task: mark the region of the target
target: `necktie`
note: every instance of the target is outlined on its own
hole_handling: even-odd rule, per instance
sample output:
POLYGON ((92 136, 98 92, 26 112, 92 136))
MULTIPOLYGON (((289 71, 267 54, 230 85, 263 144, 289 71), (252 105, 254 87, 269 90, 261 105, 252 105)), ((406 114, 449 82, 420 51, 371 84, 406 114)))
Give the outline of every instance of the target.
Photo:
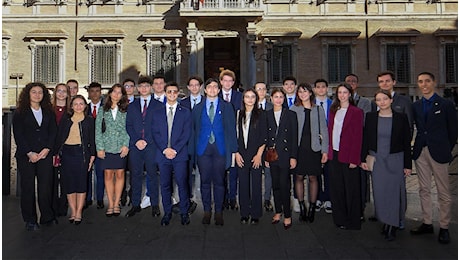
POLYGON ((229 97, 229 93, 225 93, 225 97, 226 95, 225 100, 225 101, 230 102, 229 97))
POLYGON ((291 107, 293 103, 292 104, 292 99, 294 98, 291 97, 287 99, 290 100, 288 102, 288 106, 291 107))
POLYGON ((193 108, 196 104, 197 98, 195 98, 193 99, 192 110, 193 108))
MULTIPOLYGON (((215 116, 214 106, 213 102, 210 102, 210 105, 208 115, 210 119, 210 120, 212 124, 215 116)), ((212 144, 215 142, 215 137, 213 133, 213 131, 211 131, 211 134, 209 139, 209 143, 212 144)))
POLYGON ((167 116, 168 130, 168 148, 172 147, 171 146, 171 137, 173 121, 174 116, 173 113, 173 107, 169 107, 169 111, 167 116))
POLYGON ((263 110, 263 106, 261 102, 260 104, 260 107, 259 108, 263 110))
POLYGON ((142 117, 145 118, 147 111, 147 99, 144 99, 144 104, 142 112, 142 117))
POLYGON ((322 101, 320 101, 320 106, 324 109, 325 113, 326 121, 327 119, 327 112, 325 110, 323 104, 325 103, 322 101))
POLYGON ((92 117, 95 118, 96 118, 97 114, 96 107, 94 104, 92 112, 92 117))

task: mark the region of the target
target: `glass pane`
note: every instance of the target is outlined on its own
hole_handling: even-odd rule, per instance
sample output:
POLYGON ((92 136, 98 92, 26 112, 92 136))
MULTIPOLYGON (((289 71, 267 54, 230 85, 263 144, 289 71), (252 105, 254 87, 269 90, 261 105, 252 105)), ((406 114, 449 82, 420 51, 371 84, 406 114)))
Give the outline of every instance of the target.
POLYGON ((328 78, 329 82, 337 83, 343 81, 347 74, 351 73, 351 45, 328 45, 328 78))
POLYGON ((292 75, 292 65, 291 46, 289 45, 282 46, 278 45, 273 47, 271 57, 273 57, 271 64, 271 83, 282 83, 282 80, 287 76, 292 75))
POLYGON ((458 47, 456 44, 446 44, 445 47, 445 59, 446 65, 445 63, 446 71, 446 83, 458 83, 458 63, 457 59, 458 47))
POLYGON ((410 72, 409 49, 409 45, 387 45, 387 70, 394 71, 397 81, 403 83, 410 83, 410 72))

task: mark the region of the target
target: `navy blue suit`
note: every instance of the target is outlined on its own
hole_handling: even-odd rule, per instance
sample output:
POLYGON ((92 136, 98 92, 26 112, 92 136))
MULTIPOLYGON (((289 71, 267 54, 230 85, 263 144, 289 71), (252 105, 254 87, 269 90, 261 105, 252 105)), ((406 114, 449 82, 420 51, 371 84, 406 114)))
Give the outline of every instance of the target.
POLYGON ((422 99, 412 104, 417 131, 417 133, 413 150, 413 159, 417 160, 421 153, 423 147, 427 145, 431 156, 437 163, 450 163, 452 159, 452 154, 451 152, 457 142, 458 128, 457 124, 458 120, 457 113, 452 102, 435 94, 432 107, 428 113, 426 122, 424 118, 422 99))
POLYGON ((162 153, 168 146, 168 128, 166 106, 159 107, 154 110, 154 115, 152 123, 152 132, 157 151, 155 159, 158 164, 160 171, 160 183, 163 207, 165 214, 170 214, 172 210, 171 196, 172 192, 172 182, 173 170, 176 183, 178 184, 180 203, 179 203, 181 214, 187 214, 189 205, 188 184, 188 142, 191 133, 192 121, 190 110, 178 104, 174 116, 170 141, 170 148, 174 149, 177 153, 175 159, 169 159, 162 153))
MULTIPOLYGON (((188 97, 183 99, 179 102, 181 106, 187 108, 191 111, 192 109, 192 103, 191 96, 188 97)), ((204 101, 204 96, 201 96, 201 98, 200 103, 203 99, 204 101)), ((196 103, 195 105, 197 105, 196 103)))
MULTIPOLYGON (((88 185, 86 201, 92 201, 93 193, 92 189, 93 185, 92 174, 94 168, 94 170, 96 178, 96 184, 95 182, 96 188, 95 192, 96 194, 96 200, 99 201, 103 201, 104 195, 104 190, 105 186, 104 179, 104 171, 101 159, 100 158, 96 156, 95 161, 94 159, 93 169, 91 169, 88 173, 88 185)), ((89 109, 87 111, 89 116, 92 116, 92 112, 93 108, 91 102, 88 103, 88 107, 89 109)), ((102 97, 101 98, 100 103, 100 107, 102 107, 104 103, 104 101, 102 97)))
MULTIPOLYGON (((235 200, 237 195, 237 194, 238 173, 236 167, 231 167, 228 171, 228 175, 227 182, 225 186, 226 190, 225 197, 225 201, 231 200, 235 200)), ((232 89, 231 93, 230 102, 232 104, 235 111, 235 115, 236 115, 236 111, 240 110, 242 103, 242 93, 232 89)), ((223 91, 220 91, 219 96, 220 97, 224 99, 223 94, 224 96, 223 91)))
POLYGON ((235 112, 233 108, 230 104, 219 98, 214 119, 214 125, 220 122, 219 128, 222 129, 222 135, 216 135, 216 140, 212 145, 208 142, 199 142, 201 136, 210 130, 202 126, 204 121, 209 123, 209 118, 206 112, 206 98, 200 104, 196 105, 192 112, 192 134, 189 143, 189 151, 193 163, 199 166, 201 177, 201 190, 204 212, 211 212, 211 184, 213 184, 214 190, 214 198, 215 212, 222 212, 222 206, 224 198, 224 180, 225 170, 231 166, 232 160, 232 153, 237 151, 235 112))
POLYGON ((160 108, 164 108, 164 105, 160 102, 156 100, 152 96, 147 108, 147 110, 145 118, 142 117, 141 108, 141 99, 137 98, 128 106, 126 124, 126 129, 130 138, 129 148, 130 152, 129 160, 131 173, 131 180, 132 194, 131 198, 133 206, 139 206, 141 201, 143 170, 144 172, 144 164, 147 174, 147 189, 149 193, 151 205, 156 207, 159 203, 159 180, 157 172, 157 165, 154 159, 156 150, 152 133, 152 123, 154 115, 154 110, 160 108), (139 150, 135 144, 140 140, 145 140, 148 144, 143 150, 139 150))

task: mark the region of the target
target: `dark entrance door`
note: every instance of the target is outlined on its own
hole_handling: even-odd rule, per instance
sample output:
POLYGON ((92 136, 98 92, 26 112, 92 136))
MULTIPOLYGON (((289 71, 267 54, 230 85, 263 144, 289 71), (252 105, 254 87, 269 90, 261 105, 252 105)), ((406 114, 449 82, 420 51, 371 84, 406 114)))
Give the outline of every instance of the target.
POLYGON ((235 38, 209 38, 205 39, 204 47, 204 68, 205 80, 209 78, 218 78, 220 71, 224 69, 229 69, 235 72, 237 79, 235 83, 235 87, 239 85, 240 71, 240 42, 239 38, 233 37, 235 38))

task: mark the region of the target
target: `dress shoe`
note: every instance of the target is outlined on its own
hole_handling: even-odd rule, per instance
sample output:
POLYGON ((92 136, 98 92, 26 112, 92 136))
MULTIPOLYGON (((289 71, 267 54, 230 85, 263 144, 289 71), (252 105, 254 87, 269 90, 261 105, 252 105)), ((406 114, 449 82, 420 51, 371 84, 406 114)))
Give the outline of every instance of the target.
POLYGON ((446 229, 440 228, 438 239, 439 243, 444 244, 449 244, 450 242, 450 237, 448 229, 446 229))
POLYGON ((211 212, 204 212, 204 214, 202 220, 202 224, 204 224, 209 225, 211 221, 211 212))
POLYGON ((238 203, 237 205, 236 199, 230 199, 229 204, 230 209, 234 210, 238 210, 239 208, 238 203))
POLYGON ((278 224, 279 223, 281 218, 281 214, 280 213, 276 213, 272 218, 272 222, 270 223, 274 224, 278 224))
POLYGON ((292 226, 292 219, 290 218, 285 218, 284 223, 284 229, 287 230, 291 228, 292 226), (288 219, 290 219, 289 221, 285 221, 288 219))
POLYGON ((98 200, 97 203, 97 209, 103 209, 104 207, 104 205, 103 200, 98 200))
POLYGON ((68 219, 69 223, 73 224, 75 219, 75 216, 72 216, 68 219))
POLYGON ((153 217, 157 217, 161 215, 160 209, 158 205, 156 205, 152 207, 152 215, 153 217))
POLYGON ((137 213, 141 212, 141 207, 139 206, 133 206, 126 214, 125 216, 128 217, 133 217, 137 213))
POLYGON ((307 217, 307 220, 311 223, 315 222, 314 221, 315 213, 316 213, 315 206, 313 202, 311 202, 309 206, 307 217))
POLYGON ((196 209, 198 204, 192 200, 190 200, 189 205, 188 214, 190 215, 194 213, 196 209))
POLYGON ((394 226, 388 225, 387 224, 387 229, 386 231, 385 238, 387 241, 391 241, 395 240, 396 232, 396 230, 399 228, 394 226))
POLYGON ((190 218, 188 214, 181 214, 181 224, 184 225, 189 225, 190 223, 190 218))
POLYGON ((215 213, 215 225, 222 226, 224 225, 223 213, 221 212, 219 213, 215 213))
POLYGON ((252 217, 250 224, 253 225, 257 225, 259 223, 259 219, 253 218, 252 217))
POLYGON ((413 229, 409 232, 413 235, 430 234, 434 233, 433 225, 431 224, 427 224, 423 223, 418 227, 413 229))
POLYGON ((240 219, 240 223, 243 224, 247 224, 249 220, 249 218, 247 217, 241 217, 240 219))
POLYGON ((114 207, 113 212, 113 216, 118 217, 121 213, 121 208, 119 206, 115 206, 117 207, 114 207))
POLYGON ((38 223, 34 222, 27 222, 25 226, 27 231, 34 231, 39 230, 39 226, 38 223))
POLYGON ((299 221, 302 222, 306 222, 307 220, 307 212, 306 207, 304 201, 300 201, 298 202, 300 211, 299 216, 299 221))
POLYGON ((114 214, 114 208, 108 208, 105 214, 107 218, 108 217, 112 217, 114 214))
POLYGON ((172 205, 172 213, 177 214, 181 213, 180 212, 180 209, 179 202, 172 205))
POLYGON ((273 207, 270 201, 271 200, 265 200, 264 203, 264 207, 266 212, 273 212, 273 207))
POLYGON ((170 224, 170 221, 172 217, 172 213, 168 213, 166 214, 165 214, 161 220, 161 226, 166 226, 170 224))
POLYGON ((123 190, 120 200, 121 206, 126 206, 128 194, 129 193, 125 190, 123 190))

